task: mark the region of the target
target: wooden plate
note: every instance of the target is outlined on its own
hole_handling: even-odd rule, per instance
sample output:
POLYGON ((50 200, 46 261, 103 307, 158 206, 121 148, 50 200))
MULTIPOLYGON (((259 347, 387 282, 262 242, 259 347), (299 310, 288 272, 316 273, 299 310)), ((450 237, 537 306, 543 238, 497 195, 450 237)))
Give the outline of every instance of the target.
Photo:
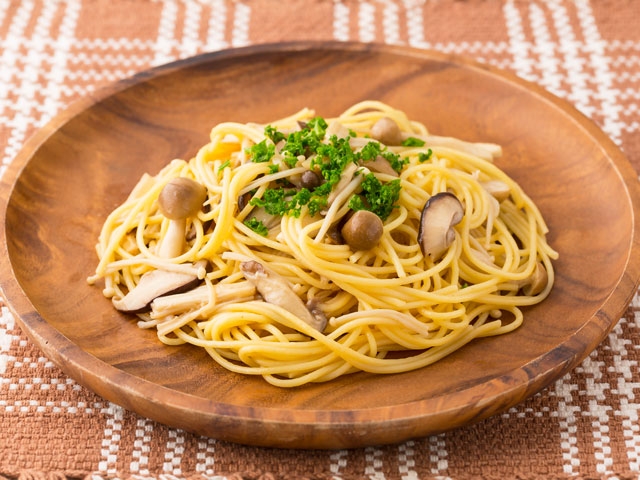
POLYGON ((407 48, 337 43, 296 43, 252 47, 203 55, 146 72, 89 97, 64 112, 30 140, 2 178, 2 234, 0 274, 4 294, 22 328, 43 351, 71 377, 110 401, 163 423, 219 439, 253 445, 298 448, 344 448, 395 442, 459 427, 503 411, 544 388, 578 364, 605 337, 626 308, 638 286, 640 257, 635 212, 639 198, 636 174, 622 154, 603 133, 568 104, 511 75, 455 57, 407 48), (513 334, 477 341, 433 366, 409 373, 386 376, 358 373, 329 383, 285 390, 223 370, 197 348, 161 346, 153 331, 139 330, 132 318, 116 312, 98 289, 85 283, 97 263, 94 247, 102 223, 108 213, 123 200, 144 171, 154 173, 174 157, 189 158, 207 141, 210 128, 220 121, 267 122, 308 106, 329 117, 362 99, 381 99, 426 124, 433 133, 502 144, 505 153, 498 164, 520 183, 540 207, 550 226, 550 243, 560 252, 555 289, 546 302, 526 312, 525 324, 513 334))

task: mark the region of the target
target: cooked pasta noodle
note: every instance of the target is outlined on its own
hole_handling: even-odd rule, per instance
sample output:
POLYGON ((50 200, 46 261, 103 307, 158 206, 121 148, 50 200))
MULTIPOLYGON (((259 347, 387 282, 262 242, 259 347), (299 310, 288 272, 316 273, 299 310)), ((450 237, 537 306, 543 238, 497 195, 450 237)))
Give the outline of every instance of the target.
POLYGON ((126 200, 106 218, 97 246, 99 262, 88 283, 104 282, 104 295, 118 304, 143 290, 141 280, 157 271, 189 278, 190 291, 154 293, 136 310, 141 328, 156 328, 159 339, 169 345, 191 344, 205 349, 214 360, 232 372, 261 376, 274 385, 289 387, 330 380, 357 371, 385 374, 408 371, 430 365, 476 338, 506 334, 522 324, 524 307, 543 301, 553 287, 555 251, 546 242, 547 227, 537 207, 516 183, 492 162, 500 147, 431 135, 421 123, 409 119, 403 112, 375 100, 354 105, 338 117, 324 120, 308 108, 267 125, 222 123, 211 129, 210 140, 190 161, 173 160, 154 176, 145 174, 126 200), (180 176, 207 188, 199 209, 180 224, 183 232, 179 250, 168 257, 159 251, 177 222, 164 213, 159 198, 165 186, 180 176), (357 211, 371 210, 384 222, 374 244, 361 248, 346 241, 345 221, 357 211), (445 227, 443 251, 434 254, 425 246, 427 230, 440 227, 430 224, 424 212, 435 207, 438 198, 460 209, 458 217, 445 227), (390 118, 400 140, 388 141, 375 129, 390 118), (535 276, 543 277, 540 286, 532 286, 535 276), (489 187, 502 187, 502 196, 489 187))

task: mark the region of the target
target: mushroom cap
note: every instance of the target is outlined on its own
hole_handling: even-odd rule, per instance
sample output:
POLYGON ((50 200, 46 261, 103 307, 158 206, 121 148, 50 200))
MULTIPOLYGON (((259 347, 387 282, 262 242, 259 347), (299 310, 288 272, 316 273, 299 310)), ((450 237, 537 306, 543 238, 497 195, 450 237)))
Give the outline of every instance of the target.
POLYGON ((424 255, 436 260, 444 253, 451 244, 455 238, 455 233, 453 227, 461 221, 464 215, 464 210, 462 205, 456 196, 448 192, 442 192, 432 196, 426 203, 421 215, 418 239, 424 255))
POLYGON ((371 129, 371 135, 373 138, 386 145, 393 146, 401 145, 403 141, 402 133, 397 123, 392 119, 388 117, 383 117, 374 123, 371 129))
POLYGON ((350 217, 341 229, 341 233, 344 240, 353 251, 364 250, 368 250, 377 245, 383 233, 383 221, 374 213, 367 210, 358 210, 350 217))
POLYGON ((307 170, 302 173, 300 181, 300 186, 307 189, 312 190, 319 186, 321 184, 322 180, 320 176, 312 170, 307 170))
POLYGON ((166 217, 173 220, 183 219, 196 214, 201 208, 207 196, 207 192, 206 187, 195 181, 189 178, 183 177, 177 177, 168 182, 161 191, 158 199, 160 212, 166 217))

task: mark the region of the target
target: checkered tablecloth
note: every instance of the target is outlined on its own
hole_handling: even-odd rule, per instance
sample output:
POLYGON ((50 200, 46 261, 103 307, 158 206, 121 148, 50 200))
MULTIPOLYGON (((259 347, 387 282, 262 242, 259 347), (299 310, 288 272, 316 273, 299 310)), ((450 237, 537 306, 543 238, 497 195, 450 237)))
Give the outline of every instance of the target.
MULTIPOLYGON (((104 85, 156 65, 208 51, 283 40, 330 40, 390 43, 459 54, 512 71, 572 103, 605 131, 640 172, 640 2, 636 0, 279 0, 24 0, 0 0, 0 176, 31 134, 71 102, 104 85)), ((526 478, 640 478, 640 298, 636 297, 609 337, 572 372, 521 405, 473 426, 396 445, 337 451, 303 451, 254 448, 205 438, 156 423, 102 399, 66 376, 23 334, 7 306, 1 303, 0 330, 0 479, 91 478, 329 479, 526 478)))

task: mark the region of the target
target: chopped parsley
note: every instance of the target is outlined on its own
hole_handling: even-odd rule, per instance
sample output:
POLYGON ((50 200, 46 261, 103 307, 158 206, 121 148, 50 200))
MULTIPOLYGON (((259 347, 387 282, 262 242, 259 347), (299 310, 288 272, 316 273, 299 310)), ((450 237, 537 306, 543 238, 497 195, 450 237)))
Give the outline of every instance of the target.
POLYGON ((303 188, 299 190, 293 189, 274 188, 270 189, 266 189, 262 198, 253 198, 249 204, 264 208, 266 212, 272 215, 281 216, 288 215, 296 217, 300 215, 302 206, 307 205, 311 215, 315 215, 326 203, 326 199, 314 197, 309 189, 303 188))
MULTIPOLYGON (((286 134, 271 126, 264 127, 265 139, 249 148, 247 152, 253 162, 271 162, 276 154, 276 144, 278 144, 278 154, 286 166, 292 168, 297 165, 301 157, 311 160, 310 168, 323 179, 319 186, 306 188, 296 188, 288 182, 274 182, 273 188, 267 188, 260 198, 255 197, 250 201, 251 205, 264 208, 268 214, 276 216, 288 215, 298 217, 305 205, 312 217, 328 205, 328 196, 342 177, 345 169, 350 163, 359 164, 374 160, 381 156, 387 160, 395 171, 400 172, 409 160, 389 150, 382 144, 373 140, 366 144, 360 151, 354 152, 349 140, 357 135, 352 131, 343 139, 334 134, 325 140, 328 123, 321 117, 316 117, 301 125, 302 129, 286 134)), ((400 179, 384 183, 378 180, 372 172, 365 176, 361 185, 362 192, 350 198, 349 207, 355 210, 365 209, 374 212, 384 221, 395 207, 400 191, 400 179)), ((263 234, 264 225, 259 221, 251 219, 244 223, 257 232, 263 234)), ((283 164, 274 162, 269 167, 269 173, 276 173, 283 164)))
POLYGON ((362 189, 362 194, 353 196, 349 202, 349 207, 353 210, 369 210, 379 216, 383 221, 386 220, 393 210, 399 197, 401 187, 399 179, 384 183, 377 179, 374 174, 370 173, 365 176, 361 185, 362 189))
POLYGON ((328 195, 331 191, 334 185, 338 183, 346 166, 350 163, 357 163, 358 159, 356 155, 351 148, 349 141, 350 136, 343 138, 339 138, 334 135, 330 137, 328 144, 322 143, 317 147, 316 151, 317 155, 312 162, 311 167, 318 167, 321 174, 326 182, 314 190, 321 195, 328 195))
POLYGON ((275 127, 269 125, 265 128, 264 132, 265 136, 272 140, 273 143, 276 144, 285 139, 286 139, 286 135, 283 133, 278 131, 275 127))
POLYGON ((398 155, 391 152, 385 152, 381 153, 383 157, 387 159, 391 165, 391 166, 396 172, 400 173, 404 166, 409 162, 409 158, 402 158, 398 155))
POLYGON ((408 137, 402 142, 402 146, 411 147, 417 147, 424 146, 425 142, 425 141, 422 140, 414 137, 408 137))
POLYGON ((268 162, 272 159, 275 154, 275 145, 272 143, 268 143, 266 139, 249 148, 248 152, 251 158, 251 161, 257 163, 263 163, 268 162))
POLYGON ((427 161, 431 159, 433 153, 431 149, 428 149, 426 153, 421 152, 418 156, 418 159, 420 163, 427 161))
POLYGON ((379 156, 380 156, 387 160, 393 169, 395 171, 399 173, 409 161, 407 158, 402 158, 397 154, 388 150, 381 144, 375 141, 371 141, 361 149, 361 150, 358 154, 358 158, 363 161, 375 160, 379 156))
MULTIPOLYGON (((286 138, 286 142, 282 150, 285 163, 291 168, 296 165, 299 156, 306 156, 317 151, 322 142, 328 125, 322 117, 317 117, 310 120, 303 129, 290 133, 286 138)), ((275 136, 275 134, 270 135, 275 136)))
POLYGON ((218 168, 218 173, 223 172, 221 171, 228 167, 229 167, 231 162, 229 161, 231 160, 227 160, 221 164, 218 168))
POLYGON ((278 172, 279 170, 279 166, 276 164, 270 164, 268 168, 269 168, 269 174, 274 174, 278 172))
POLYGON ((243 222, 249 228, 260 235, 267 236, 268 232, 267 228, 262 221, 259 220, 253 217, 243 222))

